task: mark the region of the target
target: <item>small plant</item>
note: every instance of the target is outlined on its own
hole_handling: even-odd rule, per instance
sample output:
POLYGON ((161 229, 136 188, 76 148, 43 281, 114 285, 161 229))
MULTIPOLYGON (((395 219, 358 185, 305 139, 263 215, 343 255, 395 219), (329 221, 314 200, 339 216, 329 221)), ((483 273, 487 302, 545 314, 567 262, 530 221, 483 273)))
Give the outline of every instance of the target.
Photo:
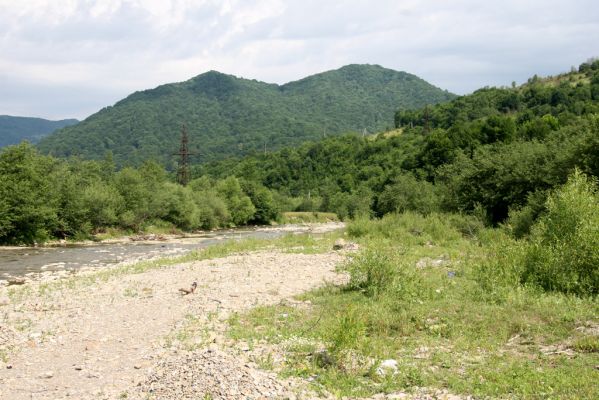
POLYGON ((573 344, 572 348, 580 352, 585 353, 599 353, 599 336, 586 336, 576 340, 573 344))
POLYGON ((343 269, 347 271, 350 275, 349 287, 353 289, 363 290, 369 296, 375 295, 383 291, 388 287, 393 284, 397 271, 396 267, 388 255, 375 250, 367 250, 346 264, 343 269))
POLYGON ((329 350, 334 354, 339 352, 344 349, 350 349, 355 348, 360 340, 365 336, 366 330, 366 323, 364 319, 364 316, 358 308, 350 307, 339 316, 336 325, 330 334, 330 343, 329 350))

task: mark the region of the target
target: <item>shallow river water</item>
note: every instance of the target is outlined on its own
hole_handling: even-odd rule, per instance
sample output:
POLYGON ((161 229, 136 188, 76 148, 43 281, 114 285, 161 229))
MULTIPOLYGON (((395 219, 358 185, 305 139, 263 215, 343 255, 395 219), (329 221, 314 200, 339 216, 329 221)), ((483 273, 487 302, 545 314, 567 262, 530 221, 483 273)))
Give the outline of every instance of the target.
MULTIPOLYGON (((10 277, 23 276, 27 274, 49 271, 71 271, 86 267, 99 267, 121 263, 167 256, 179 255, 229 240, 238 240, 248 238, 274 238, 291 233, 302 233, 312 231, 309 227, 299 225, 284 227, 221 231, 202 234, 184 238, 165 241, 113 243, 88 245, 71 245, 56 247, 26 247, 18 248, 12 247, 6 248, 0 247, 0 280, 4 280, 10 277)), ((338 228, 332 225, 331 229, 323 229, 326 231, 338 228)))

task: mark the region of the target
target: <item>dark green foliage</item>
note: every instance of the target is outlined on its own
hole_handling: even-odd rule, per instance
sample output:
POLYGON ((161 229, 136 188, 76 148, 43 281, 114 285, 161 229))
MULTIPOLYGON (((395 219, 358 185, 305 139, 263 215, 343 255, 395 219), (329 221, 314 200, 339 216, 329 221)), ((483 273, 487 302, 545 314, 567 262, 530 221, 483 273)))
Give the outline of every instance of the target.
POLYGON ((38 142, 41 138, 54 132, 55 130, 78 123, 79 121, 75 119, 71 119, 56 121, 52 121, 40 118, 20 117, 0 115, 0 147, 17 144, 24 140, 34 143, 38 142))
POLYGON ((393 178, 392 184, 386 186, 380 195, 377 206, 377 210, 379 214, 383 214, 395 212, 416 211, 424 215, 430 214, 431 212, 438 211, 440 207, 439 200, 439 196, 437 195, 435 186, 427 181, 417 180, 413 175, 407 174, 403 174, 393 178))
POLYGON ((254 214, 250 222, 260 224, 265 224, 277 219, 278 215, 281 213, 278 205, 275 201, 272 192, 263 186, 255 182, 243 181, 242 184, 243 191, 247 194, 255 208, 254 214))
POLYGON ((533 228, 530 239, 530 243, 526 248, 523 260, 524 269, 522 275, 523 282, 535 283, 546 290, 553 290, 582 295, 599 295, 599 194, 595 183, 576 170, 566 184, 550 195, 547 201, 547 212, 541 217, 533 228))
POLYGON ((39 157, 34 150, 28 144, 22 144, 0 154, 0 236, 6 243, 32 243, 46 239, 57 224, 57 197, 56 188, 52 186, 48 176, 53 172, 55 161, 47 157, 39 157))
POLYGON ((440 209, 470 213, 474 213, 495 224, 505 221, 510 213, 513 217, 510 223, 516 236, 525 236, 533 223, 543 211, 548 190, 563 184, 575 167, 592 176, 599 176, 599 102, 592 99, 589 89, 595 78, 596 70, 588 67, 583 74, 573 73, 543 79, 535 77, 522 87, 481 89, 473 94, 423 109, 396 112, 395 119, 399 131, 362 138, 357 135, 348 135, 305 144, 296 148, 204 165, 196 172, 221 178, 232 175, 258 182, 285 195, 302 199, 296 210, 314 211, 318 206, 321 211, 334 211, 342 218, 364 213, 366 204, 371 204, 371 211, 377 214, 410 210, 428 213, 440 209))
POLYGON ((212 181, 205 177, 192 181, 188 188, 170 182, 164 169, 155 162, 147 162, 137 169, 128 167, 115 173, 109 156, 103 161, 60 160, 41 155, 27 143, 16 146, 5 147, 0 153, 0 244, 32 244, 52 238, 81 238, 108 228, 117 228, 133 231, 142 231, 151 225, 183 229, 189 231, 202 228, 207 229, 245 224, 251 221, 258 223, 268 223, 279 218, 278 208, 269 189, 254 183, 248 184, 245 192, 234 176, 218 181, 212 181))
POLYGON ((393 126, 392 116, 397 108, 413 108, 449 100, 456 96, 431 85, 413 75, 372 65, 350 65, 340 69, 319 74, 281 86, 243 79, 213 71, 200 75, 185 82, 165 85, 153 89, 135 93, 111 107, 107 107, 75 126, 66 128, 43 140, 38 147, 44 152, 60 156, 78 155, 90 159, 100 159, 107 150, 111 150, 117 165, 139 165, 148 158, 156 159, 174 171, 176 159, 170 154, 178 150, 181 126, 184 122, 189 130, 191 151, 200 154, 193 158, 202 162, 260 151, 272 151, 286 145, 295 145, 327 135, 336 135, 350 131, 360 132, 364 129, 373 132, 393 126))

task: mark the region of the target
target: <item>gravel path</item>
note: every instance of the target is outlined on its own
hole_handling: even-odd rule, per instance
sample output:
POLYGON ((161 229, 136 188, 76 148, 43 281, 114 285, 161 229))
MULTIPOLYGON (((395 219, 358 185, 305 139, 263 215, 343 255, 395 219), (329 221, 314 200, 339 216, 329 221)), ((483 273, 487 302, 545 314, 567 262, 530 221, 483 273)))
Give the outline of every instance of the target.
POLYGON ((336 253, 309 255, 272 252, 256 252, 219 259, 182 264, 139 274, 122 276, 88 286, 58 289, 39 294, 40 283, 29 284, 32 292, 21 301, 7 301, 7 288, 0 289, 0 399, 95 399, 140 398, 173 399, 201 398, 208 393, 214 399, 294 397, 288 383, 279 381, 271 374, 259 370, 239 357, 226 352, 226 341, 221 330, 208 330, 199 335, 195 350, 185 349, 175 333, 184 328, 187 320, 218 321, 222 326, 231 312, 244 310, 259 304, 272 304, 328 282, 340 282, 344 278, 333 271, 343 257, 336 253), (182 296, 177 292, 180 287, 189 287, 192 281, 199 282, 196 294, 182 296))

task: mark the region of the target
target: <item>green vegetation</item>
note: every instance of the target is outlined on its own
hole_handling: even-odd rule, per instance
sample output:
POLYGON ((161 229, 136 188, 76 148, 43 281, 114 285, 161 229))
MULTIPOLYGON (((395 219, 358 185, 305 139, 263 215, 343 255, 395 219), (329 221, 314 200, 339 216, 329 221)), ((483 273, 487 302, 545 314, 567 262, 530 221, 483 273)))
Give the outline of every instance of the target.
MULTIPOLYGON (((576 168, 589 177, 599 177, 599 61, 591 61, 580 66, 579 71, 543 79, 535 77, 521 87, 503 88, 486 88, 451 101, 417 110, 400 110, 395 115, 397 130, 367 137, 356 134, 333 137, 270 153, 259 152, 241 159, 232 158, 194 166, 192 176, 196 178, 185 188, 175 185, 156 163, 146 162, 136 169, 128 167, 115 172, 111 152, 100 162, 73 160, 62 162, 18 148, 7 148, 2 154, 3 164, 0 185, 0 241, 4 243, 29 243, 49 237, 73 237, 115 229, 192 229, 268 222, 278 219, 280 212, 333 212, 341 219, 384 215, 391 212, 415 211, 425 215, 437 212, 464 213, 478 216, 485 224, 508 224, 515 238, 528 236, 533 223, 546 212, 546 198, 555 188, 566 183, 567 178, 576 168), (13 165, 30 165, 23 169, 13 165)), ((257 96, 263 84, 210 73, 183 83, 135 94, 114 107, 114 111, 127 110, 140 118, 145 113, 132 113, 141 105, 155 104, 155 97, 181 101, 197 92, 230 102, 249 90, 257 96)), ((420 82, 410 76, 371 66, 350 66, 282 86, 268 85, 263 89, 295 98, 296 92, 306 96, 317 88, 341 87, 348 92, 361 82, 383 82, 386 75, 392 82, 386 90, 407 82, 420 82)), ((154 140, 149 131, 132 132, 124 137, 154 140)), ((247 128, 277 134, 273 126, 246 124, 247 128)), ((73 129, 80 129, 112 111, 106 109, 73 129)), ((141 152, 129 149, 132 163, 145 157, 141 152)), ((92 140, 85 144, 97 149, 104 145, 92 140)), ((75 142, 89 139, 78 131, 75 142)), ((319 122, 318 118, 298 108, 293 108, 319 122)), ((281 102, 272 112, 285 113, 277 108, 287 103, 281 102)), ((130 123, 131 117, 118 120, 130 123)), ((397 99, 396 105, 406 105, 397 99)))
POLYGON ((218 181, 205 177, 194 180, 186 187, 170 182, 164 169, 156 163, 147 162, 137 169, 128 167, 116 172, 110 157, 100 162, 73 159, 67 162, 38 154, 34 148, 25 143, 20 145, 6 147, 0 153, 0 244, 31 244, 53 238, 81 239, 93 234, 119 229, 130 232, 159 229, 179 229, 187 231, 198 229, 208 229, 252 223, 266 223, 278 218, 279 212, 270 191, 259 184, 243 182, 232 176, 218 181))
POLYGON ((599 396, 598 379, 599 307, 596 296, 599 285, 596 258, 599 253, 596 188, 579 173, 575 173, 566 185, 555 191, 547 202, 547 214, 533 225, 531 239, 512 239, 508 228, 486 228, 474 217, 455 214, 389 214, 379 220, 359 219, 349 224, 347 234, 364 248, 340 268, 349 275, 349 283, 340 287, 331 286, 300 296, 310 301, 308 308, 283 305, 260 307, 231 318, 231 336, 257 347, 264 339, 276 354, 269 358, 283 361, 270 366, 285 376, 310 377, 316 390, 325 389, 339 396, 362 397, 381 392, 442 390, 483 398, 550 398, 593 399, 599 396), (397 360, 397 368, 381 369, 382 361, 397 360), (583 222, 578 212, 594 204, 594 208, 583 222), (564 265, 561 269, 554 268, 554 259, 564 265), (570 227, 570 233, 561 235, 564 226, 570 227), (541 259, 550 261, 544 265, 536 262, 541 259))
POLYGON ((79 121, 71 119, 56 121, 52 121, 39 118, 21 117, 10 116, 4 115, 0 115, 0 147, 17 144, 24 140, 34 143, 38 142, 41 138, 61 128, 78 123, 79 121))
POLYGON ((284 212, 280 222, 284 224, 309 223, 324 223, 338 221, 338 217, 335 213, 319 212, 284 212))
POLYGON ((320 138, 324 135, 337 135, 348 131, 361 132, 365 129, 374 132, 393 126, 393 112, 398 108, 413 108, 449 100, 456 96, 433 86, 413 75, 372 65, 350 65, 339 69, 311 76, 282 86, 238 78, 213 71, 200 75, 185 82, 163 85, 153 89, 135 93, 111 107, 107 107, 75 126, 66 128, 43 140, 39 145, 40 151, 58 156, 80 156, 87 159, 101 159, 107 151, 111 151, 117 166, 131 165, 138 166, 148 159, 155 159, 172 171, 176 168, 176 159, 171 154, 178 149, 181 125, 186 124, 189 130, 191 151, 200 154, 193 159, 204 162, 257 152, 271 152, 281 147, 297 145, 307 140, 320 138))
POLYGON ((304 199, 300 204, 291 202, 285 209, 335 212, 342 218, 369 215, 381 216, 389 212, 412 210, 426 214, 437 211, 462 212, 479 215, 485 221, 495 225, 507 222, 514 226, 514 233, 519 236, 527 235, 534 220, 545 211, 544 203, 551 190, 565 183, 569 175, 577 168, 590 177, 599 177, 599 60, 580 65, 580 71, 543 79, 535 77, 521 87, 505 88, 486 88, 448 102, 416 110, 398 111, 395 116, 398 129, 390 134, 380 134, 373 138, 348 135, 305 144, 293 149, 286 148, 278 152, 216 162, 196 167, 196 174, 221 178, 232 175, 260 183, 278 192, 281 199, 287 197, 304 199))

